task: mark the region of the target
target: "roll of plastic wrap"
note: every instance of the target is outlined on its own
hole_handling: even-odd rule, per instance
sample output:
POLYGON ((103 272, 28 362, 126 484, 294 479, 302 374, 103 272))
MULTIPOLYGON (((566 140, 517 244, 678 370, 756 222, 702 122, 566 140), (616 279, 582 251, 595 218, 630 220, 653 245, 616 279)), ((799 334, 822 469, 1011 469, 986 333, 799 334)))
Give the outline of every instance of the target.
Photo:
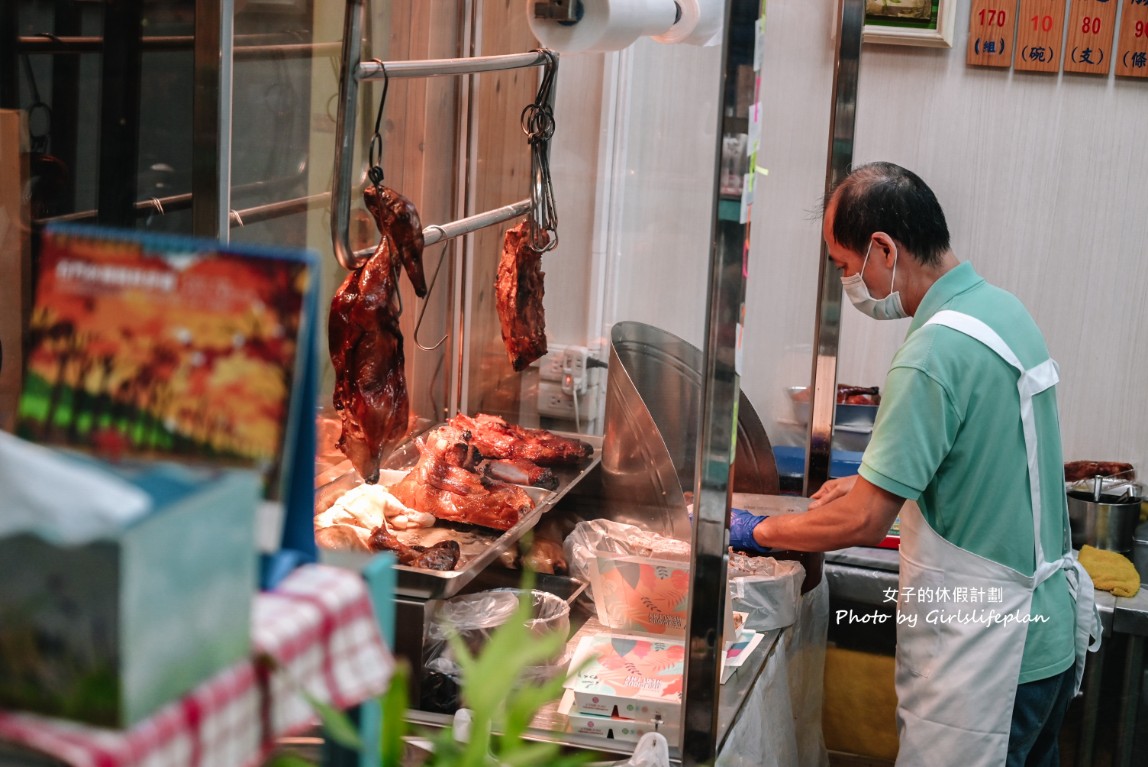
POLYGON ((561 52, 606 51, 619 50, 628 46, 641 37, 660 35, 670 30, 677 15, 677 7, 674 0, 577 0, 578 19, 574 23, 535 18, 534 5, 539 0, 526 0, 527 18, 532 32, 543 46, 561 52))
POLYGON ((680 18, 669 30, 662 34, 652 36, 656 41, 667 44, 683 43, 700 46, 713 45, 721 42, 720 34, 724 19, 724 0, 677 0, 677 4, 680 8, 680 18))

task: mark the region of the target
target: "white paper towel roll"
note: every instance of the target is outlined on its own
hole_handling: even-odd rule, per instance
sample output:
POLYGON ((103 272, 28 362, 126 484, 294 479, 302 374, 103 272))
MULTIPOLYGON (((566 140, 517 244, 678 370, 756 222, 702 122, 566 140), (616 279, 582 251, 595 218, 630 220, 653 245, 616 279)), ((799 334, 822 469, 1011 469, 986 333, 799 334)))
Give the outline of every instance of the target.
POLYGON ((535 18, 534 11, 535 0, 526 0, 527 18, 532 32, 543 46, 560 52, 607 51, 619 50, 630 45, 641 37, 664 34, 674 26, 677 10, 674 0, 576 0, 581 8, 580 19, 575 22, 558 22, 553 20, 535 18))
POLYGON ((654 40, 667 44, 683 43, 700 46, 713 45, 721 42, 720 34, 724 19, 724 0, 676 0, 680 10, 680 17, 673 27, 663 34, 653 36, 654 40))

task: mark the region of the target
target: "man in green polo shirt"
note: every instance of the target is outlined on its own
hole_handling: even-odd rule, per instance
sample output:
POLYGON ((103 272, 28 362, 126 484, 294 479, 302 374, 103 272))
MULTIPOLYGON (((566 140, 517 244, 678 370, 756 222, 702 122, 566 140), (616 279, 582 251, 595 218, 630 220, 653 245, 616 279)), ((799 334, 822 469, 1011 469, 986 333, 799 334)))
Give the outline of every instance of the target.
POLYGON ((855 168, 826 199, 823 233, 831 262, 841 270, 843 289, 857 308, 875 319, 913 318, 907 338, 894 357, 859 476, 827 482, 813 497, 808 514, 759 517, 735 509, 731 518, 731 546, 763 554, 771 548, 817 551, 880 543, 898 514, 902 516, 897 661, 899 765, 1058 765, 1057 739, 1064 713, 1079 684, 1089 633, 1099 637, 1091 583, 1070 549, 1056 393, 1057 368, 1033 319, 1015 296, 989 284, 951 251, 945 216, 931 189, 914 173, 887 162, 855 168))

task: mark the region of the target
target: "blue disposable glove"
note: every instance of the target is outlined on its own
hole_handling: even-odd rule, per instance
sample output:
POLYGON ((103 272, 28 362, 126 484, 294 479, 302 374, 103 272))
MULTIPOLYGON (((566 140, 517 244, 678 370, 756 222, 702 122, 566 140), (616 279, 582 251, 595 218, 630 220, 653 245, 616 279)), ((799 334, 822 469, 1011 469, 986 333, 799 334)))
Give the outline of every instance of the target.
POLYGON ((753 529, 768 516, 755 515, 743 509, 732 508, 730 523, 730 546, 736 550, 758 555, 769 554, 772 550, 757 543, 753 536, 753 529))

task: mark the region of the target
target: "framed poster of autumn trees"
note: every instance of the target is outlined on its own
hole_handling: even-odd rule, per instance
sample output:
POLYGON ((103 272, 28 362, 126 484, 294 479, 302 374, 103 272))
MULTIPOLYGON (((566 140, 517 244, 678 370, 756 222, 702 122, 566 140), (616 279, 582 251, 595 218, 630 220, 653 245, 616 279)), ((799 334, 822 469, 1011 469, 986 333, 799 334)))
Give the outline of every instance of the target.
POLYGON ((59 226, 46 229, 42 237, 17 430, 21 436, 37 442, 91 450, 107 457, 171 458, 190 462, 255 467, 271 477, 277 474, 297 371, 301 364, 300 338, 308 307, 307 295, 318 278, 312 253, 237 246, 192 238, 74 226, 59 226))

